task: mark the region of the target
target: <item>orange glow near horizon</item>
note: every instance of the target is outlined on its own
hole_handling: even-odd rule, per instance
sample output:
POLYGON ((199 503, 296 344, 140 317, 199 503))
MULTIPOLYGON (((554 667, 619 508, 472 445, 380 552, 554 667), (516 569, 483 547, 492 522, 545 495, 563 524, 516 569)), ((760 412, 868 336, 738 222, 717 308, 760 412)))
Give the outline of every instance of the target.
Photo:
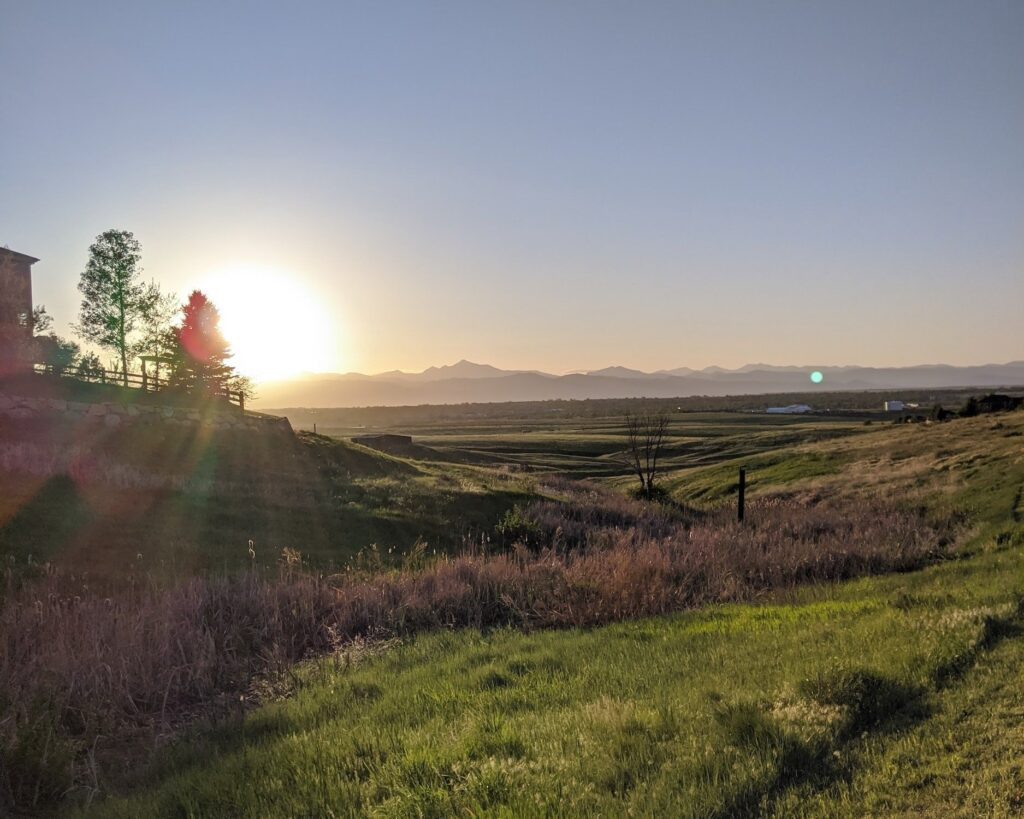
POLYGON ((304 371, 324 371, 334 364, 336 348, 335 328, 319 300, 299 279, 280 270, 241 265, 216 272, 205 278, 199 288, 208 295, 220 312, 222 332, 234 351, 230 362, 240 374, 248 376, 259 382, 293 377, 304 371))

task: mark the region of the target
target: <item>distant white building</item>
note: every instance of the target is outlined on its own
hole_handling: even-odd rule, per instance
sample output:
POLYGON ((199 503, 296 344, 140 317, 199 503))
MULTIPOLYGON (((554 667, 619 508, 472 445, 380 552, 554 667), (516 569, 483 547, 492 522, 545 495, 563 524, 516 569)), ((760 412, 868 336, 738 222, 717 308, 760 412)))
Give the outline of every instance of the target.
POLYGON ((804 404, 795 404, 782 407, 770 407, 765 411, 770 414, 801 414, 811 412, 812 408, 808 405, 804 404))
POLYGON ((887 412, 900 412, 904 410, 905 406, 904 402, 897 400, 884 401, 884 410, 887 412))

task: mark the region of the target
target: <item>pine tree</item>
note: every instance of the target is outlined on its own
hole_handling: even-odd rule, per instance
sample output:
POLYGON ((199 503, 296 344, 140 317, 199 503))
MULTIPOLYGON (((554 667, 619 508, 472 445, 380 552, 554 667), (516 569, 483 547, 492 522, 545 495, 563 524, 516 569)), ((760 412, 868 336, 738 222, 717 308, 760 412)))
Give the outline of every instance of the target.
POLYGON ((172 385, 194 392, 218 393, 224 391, 234 374, 234 368, 224 362, 233 354, 219 327, 220 316, 216 307, 200 290, 195 290, 190 295, 187 303, 182 307, 182 318, 180 326, 171 329, 168 339, 168 345, 172 360, 170 378, 172 385))

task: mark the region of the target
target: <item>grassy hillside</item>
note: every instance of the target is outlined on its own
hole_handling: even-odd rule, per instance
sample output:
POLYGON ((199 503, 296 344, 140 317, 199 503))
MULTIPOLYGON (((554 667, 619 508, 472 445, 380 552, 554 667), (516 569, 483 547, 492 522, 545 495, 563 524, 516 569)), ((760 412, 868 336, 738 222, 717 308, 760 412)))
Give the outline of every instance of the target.
MULTIPOLYGON (((596 479, 626 490, 633 481, 619 455, 627 437, 621 417, 552 418, 542 414, 531 419, 430 422, 416 429, 416 444, 395 457, 337 439, 301 433, 296 437, 180 427, 160 428, 49 427, 10 421, 0 429, 0 557, 22 564, 51 561, 66 568, 104 574, 157 573, 175 577, 248 567, 250 539, 261 565, 272 565, 285 547, 300 551, 310 566, 339 567, 370 545, 405 552, 419 541, 440 552, 461 548, 466 540, 486 539, 509 510, 545 491, 537 483, 552 474, 596 479)), ((683 413, 674 417, 663 459, 663 484, 679 502, 704 508, 731 501, 738 466, 746 466, 751 495, 807 489, 846 494, 898 477, 907 491, 930 488, 933 469, 953 480, 986 481, 982 461, 964 472, 956 451, 964 421, 946 425, 865 425, 861 419, 843 416, 807 418, 732 413, 683 413)), ((999 457, 1012 439, 993 434, 978 457, 999 457)))
MULTIPOLYGON (((115 430, 94 424, 49 424, 8 421, 0 431, 0 556, 17 564, 52 562, 64 568, 106 575, 153 573, 176 577, 249 567, 249 540, 253 541, 258 563, 272 566, 285 547, 300 551, 308 564, 325 568, 344 566, 356 553, 373 545, 404 552, 420 542, 439 552, 460 548, 466 540, 487 538, 505 513, 539 493, 534 477, 554 474, 615 479, 627 470, 616 454, 625 447, 625 429, 621 417, 552 422, 543 415, 528 422, 425 427, 414 445, 397 457, 326 436, 252 433, 188 427, 127 427, 115 430)), ((681 470, 765 452, 784 452, 793 445, 858 435, 871 429, 856 419, 805 419, 724 413, 683 415, 675 419, 664 460, 668 470, 681 470)), ((729 493, 728 480, 708 500, 729 493)))
MULTIPOLYGON (((538 473, 558 473, 580 478, 601 478, 627 474, 629 469, 618 456, 628 444, 624 413, 601 416, 565 417, 548 409, 539 409, 534 416, 514 419, 490 418, 423 421, 393 428, 412 435, 417 445, 429 448, 432 460, 488 465, 504 464, 538 473)), ((736 457, 869 431, 861 417, 840 415, 808 418, 735 412, 673 413, 663 462, 669 467, 680 468, 709 464, 736 457)), ((318 429, 343 440, 366 430, 361 428, 325 427, 322 423, 318 429)))
POLYGON ((192 427, 139 426, 111 430, 101 425, 6 422, 0 430, 0 558, 10 565, 49 563, 95 575, 156 574, 173 577, 249 567, 249 541, 253 541, 258 563, 272 565, 285 547, 300 550, 310 564, 325 567, 342 565, 360 550, 374 545, 407 549, 420 540, 439 550, 453 549, 475 533, 491 530, 504 511, 529 498, 529 486, 509 473, 452 465, 438 468, 310 434, 260 433, 192 427))
POLYGON ((954 506, 971 520, 1010 526, 1021 521, 1020 493, 1024 480, 1024 413, 1019 412, 936 424, 888 425, 870 428, 862 434, 833 439, 826 442, 803 444, 762 454, 732 459, 707 468, 669 470, 663 482, 679 502, 706 504, 725 501, 734 490, 738 467, 746 467, 749 495, 811 493, 815 495, 857 497, 886 496, 939 508, 954 506))
POLYGON ((307 684, 295 696, 168 750, 133 798, 98 806, 91 816, 352 815, 377 810, 384 815, 615 815, 734 816, 748 814, 836 816, 928 810, 935 815, 1006 815, 1020 807, 1024 779, 1015 760, 1022 738, 1019 662, 1024 658, 1020 596, 1023 559, 1019 544, 910 574, 804 590, 790 599, 759 606, 731 606, 592 630, 526 635, 512 631, 444 633, 420 638, 382 655, 350 664, 345 656, 306 670, 307 684), (970 763, 974 752, 990 762, 983 769, 970 763))
MULTIPOLYGON (((733 816, 752 815, 1014 815, 1024 807, 1024 779, 1017 750, 1024 736, 1019 665, 1024 658, 1024 413, 930 427, 893 427, 745 461, 755 474, 754 494, 781 491, 797 499, 832 494, 897 499, 935 515, 954 513, 972 526, 963 555, 913 572, 772 592, 756 605, 728 605, 599 628, 526 634, 509 629, 431 633, 376 652, 355 647, 308 666, 291 680, 295 695, 209 729, 198 729, 163 752, 122 799, 96 803, 88 813, 95 816, 308 815, 623 815, 733 816)), ((678 472, 675 494, 693 499, 723 497, 738 461, 678 472)))

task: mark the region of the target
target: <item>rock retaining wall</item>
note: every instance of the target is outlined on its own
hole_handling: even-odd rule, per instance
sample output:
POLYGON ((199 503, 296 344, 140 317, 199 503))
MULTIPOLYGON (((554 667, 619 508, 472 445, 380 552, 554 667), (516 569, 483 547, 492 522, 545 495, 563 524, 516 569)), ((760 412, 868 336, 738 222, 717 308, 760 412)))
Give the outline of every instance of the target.
POLYGON ((112 428, 137 423, 175 425, 199 425, 222 429, 240 429, 265 432, 273 429, 292 431, 287 418, 244 413, 237 409, 204 411, 193 408, 130 403, 124 404, 111 402, 91 403, 52 398, 23 396, 0 393, 0 421, 6 418, 23 420, 62 417, 70 421, 91 421, 104 424, 112 428))

